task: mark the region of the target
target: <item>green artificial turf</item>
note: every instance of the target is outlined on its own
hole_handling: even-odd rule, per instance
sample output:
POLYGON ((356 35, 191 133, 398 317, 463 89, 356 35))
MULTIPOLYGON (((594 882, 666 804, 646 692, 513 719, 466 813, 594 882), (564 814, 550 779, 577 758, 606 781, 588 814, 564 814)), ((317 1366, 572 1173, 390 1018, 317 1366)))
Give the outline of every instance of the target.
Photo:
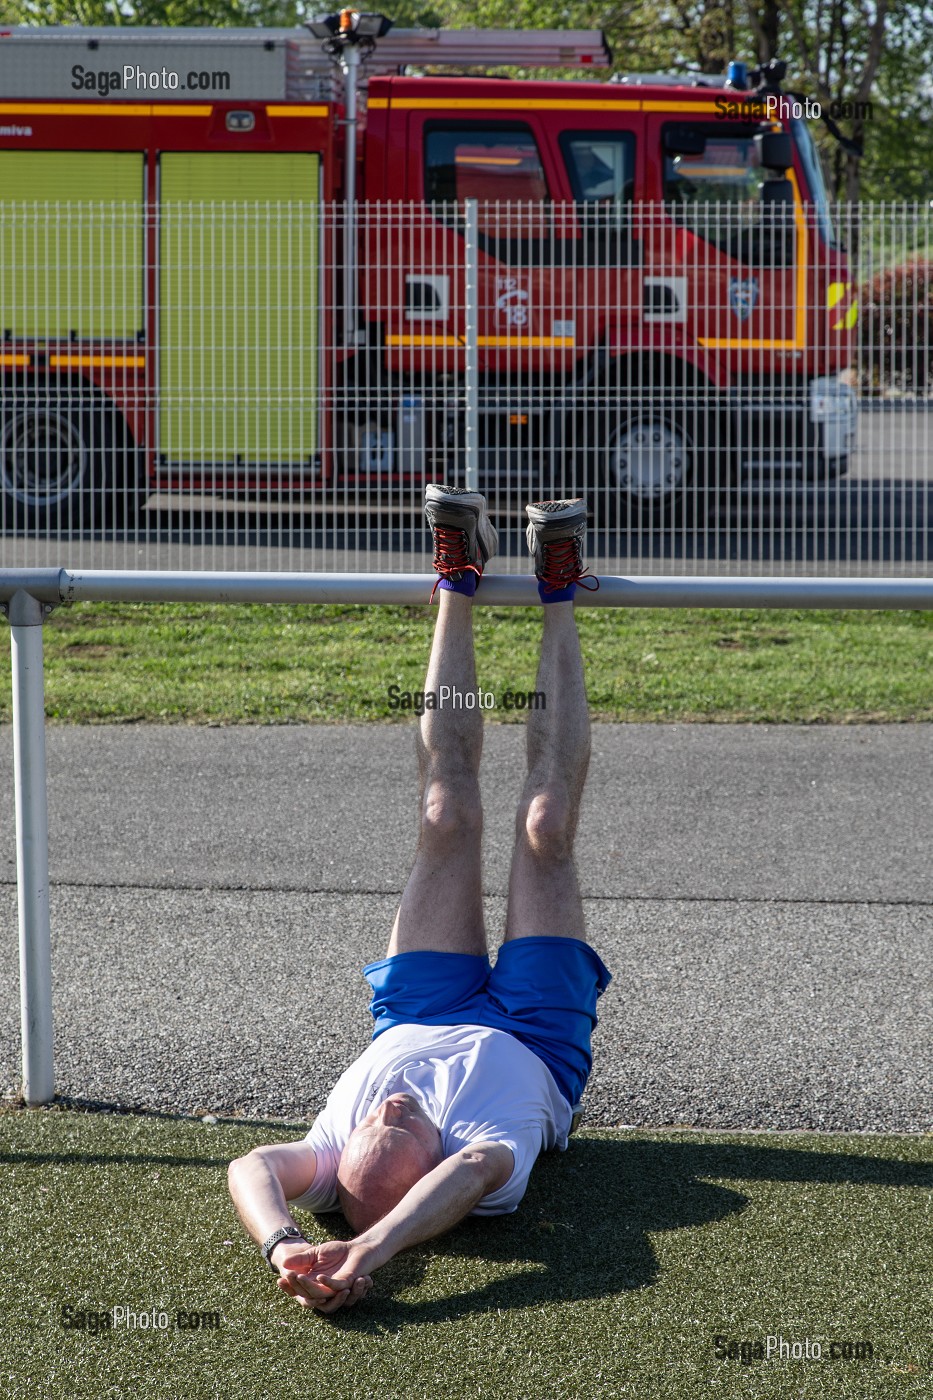
MULTIPOLYGON (((635 1400, 704 1400, 917 1397, 930 1396, 930 1140, 916 1137, 593 1131, 572 1140, 570 1151, 540 1160, 519 1213, 496 1220, 466 1222, 445 1238, 400 1257, 381 1270, 368 1302, 331 1320, 303 1312, 279 1291, 236 1221, 225 1190, 225 1162, 259 1142, 299 1135, 287 1126, 51 1110, 10 1110, 0 1115, 2 1289, 0 1391, 3 1396, 98 1397, 370 1400, 455 1400, 631 1397, 635 1400), (136 1312, 219 1314, 219 1327, 196 1330, 65 1329, 62 1307, 96 1315, 120 1305, 136 1312), (791 1344, 871 1343, 871 1360, 716 1359, 714 1336, 753 1345, 773 1336, 791 1344)), ((319 1239, 331 1230, 324 1217, 304 1216, 301 1224, 319 1239)))
MULTIPOLYGON (((414 693, 422 688, 434 613, 426 608, 322 606, 79 604, 57 610, 45 626, 46 709, 50 719, 66 722, 269 723, 392 720, 411 713, 391 708, 389 687, 414 693)), ((597 719, 626 721, 897 722, 933 718, 929 673, 933 664, 933 614, 920 612, 852 612, 580 609, 578 613, 592 715, 597 719)), ((523 713, 504 710, 505 691, 532 692, 541 627, 538 609, 480 608, 476 620, 478 680, 497 705, 486 718, 519 721, 523 713)), ((9 667, 0 669, 0 720, 11 716, 9 667)))

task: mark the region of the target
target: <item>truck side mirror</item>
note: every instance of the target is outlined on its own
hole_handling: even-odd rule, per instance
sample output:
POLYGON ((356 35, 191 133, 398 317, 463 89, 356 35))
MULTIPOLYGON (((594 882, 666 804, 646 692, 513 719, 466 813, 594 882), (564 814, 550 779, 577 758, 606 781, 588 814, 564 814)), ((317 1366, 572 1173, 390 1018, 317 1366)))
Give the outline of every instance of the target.
POLYGON ((767 132, 761 136, 761 165, 767 169, 785 171, 793 165, 793 155, 791 139, 787 132, 767 132))
POLYGON ((766 181, 761 188, 761 206, 766 207, 775 207, 788 206, 792 207, 794 202, 793 187, 790 181, 786 179, 782 179, 775 181, 766 181))

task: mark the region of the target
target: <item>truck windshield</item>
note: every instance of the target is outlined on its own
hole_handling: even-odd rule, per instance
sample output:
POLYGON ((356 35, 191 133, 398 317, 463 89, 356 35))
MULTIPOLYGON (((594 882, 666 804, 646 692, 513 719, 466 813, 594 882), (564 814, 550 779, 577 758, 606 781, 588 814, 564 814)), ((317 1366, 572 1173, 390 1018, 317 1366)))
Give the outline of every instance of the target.
POLYGON ((809 190, 810 201, 815 210, 821 236, 828 245, 835 246, 837 241, 829 207, 828 196, 824 179, 821 161, 805 118, 793 117, 790 123, 792 136, 799 152, 809 190))

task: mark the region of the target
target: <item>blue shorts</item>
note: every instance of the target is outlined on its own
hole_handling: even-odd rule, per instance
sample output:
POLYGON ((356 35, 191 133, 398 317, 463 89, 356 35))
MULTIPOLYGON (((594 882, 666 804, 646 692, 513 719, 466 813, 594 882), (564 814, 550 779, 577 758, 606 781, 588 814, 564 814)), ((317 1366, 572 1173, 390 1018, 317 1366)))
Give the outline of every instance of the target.
POLYGON ((580 939, 536 935, 508 941, 501 946, 494 968, 485 956, 435 951, 408 951, 366 966, 362 972, 372 989, 371 1009, 375 1020, 374 1038, 391 1027, 403 1024, 440 1025, 477 1024, 511 1033, 544 1061, 571 1106, 581 1098, 592 1064, 590 1037, 597 1022, 596 1000, 610 982, 610 974, 594 950, 580 939))

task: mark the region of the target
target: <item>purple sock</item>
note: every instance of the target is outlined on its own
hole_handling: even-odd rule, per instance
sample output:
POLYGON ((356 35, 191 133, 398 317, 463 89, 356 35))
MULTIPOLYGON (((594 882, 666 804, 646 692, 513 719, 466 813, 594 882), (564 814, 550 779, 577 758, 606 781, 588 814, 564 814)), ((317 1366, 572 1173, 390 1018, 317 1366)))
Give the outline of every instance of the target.
POLYGON ((478 575, 471 570, 466 570, 459 581, 454 581, 442 576, 438 578, 437 588, 446 591, 455 592, 468 597, 474 597, 478 580, 478 575))
POLYGON ((538 584, 539 596, 543 604, 548 604, 562 602, 573 602, 577 585, 574 581, 563 588, 547 591, 545 583, 539 579, 538 584))

